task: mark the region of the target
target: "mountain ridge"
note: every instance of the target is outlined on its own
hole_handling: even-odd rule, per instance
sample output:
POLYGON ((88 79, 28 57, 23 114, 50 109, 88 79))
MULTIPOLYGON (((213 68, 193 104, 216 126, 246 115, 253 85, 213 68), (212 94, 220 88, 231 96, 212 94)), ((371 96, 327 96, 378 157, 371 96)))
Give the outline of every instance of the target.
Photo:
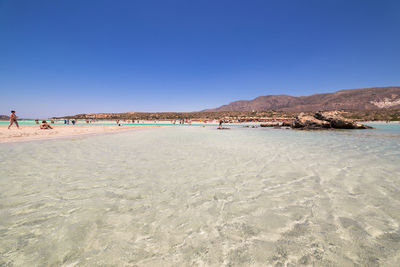
POLYGON ((332 110, 373 110, 387 108, 400 108, 400 86, 389 86, 387 87, 374 87, 368 88, 346 89, 340 90, 333 93, 319 93, 308 96, 292 96, 284 94, 276 95, 269 95, 259 96, 251 100, 241 100, 235 101, 217 108, 202 110, 206 112, 229 111, 265 111, 270 110, 292 112, 312 112, 321 110, 325 111, 332 110))

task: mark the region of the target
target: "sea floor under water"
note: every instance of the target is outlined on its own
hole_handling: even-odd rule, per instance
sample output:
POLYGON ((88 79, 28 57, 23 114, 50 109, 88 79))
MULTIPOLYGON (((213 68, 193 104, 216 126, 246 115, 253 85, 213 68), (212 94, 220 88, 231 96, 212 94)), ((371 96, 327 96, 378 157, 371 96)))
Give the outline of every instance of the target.
POLYGON ((159 128, 112 134, 10 144, 0 144, 0 266, 254 266, 400 266, 400 124, 376 124, 376 130, 332 131, 303 131, 276 129, 256 129, 236 128, 222 132, 210 127, 159 128))

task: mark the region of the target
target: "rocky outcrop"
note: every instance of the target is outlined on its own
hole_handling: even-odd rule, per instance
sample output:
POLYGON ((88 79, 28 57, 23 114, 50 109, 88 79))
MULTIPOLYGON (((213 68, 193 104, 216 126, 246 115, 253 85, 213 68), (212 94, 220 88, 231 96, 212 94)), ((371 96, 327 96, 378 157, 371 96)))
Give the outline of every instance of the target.
POLYGON ((336 111, 332 111, 330 112, 318 112, 313 115, 308 115, 301 113, 297 116, 293 123, 292 127, 299 129, 371 129, 372 127, 354 122, 354 121, 347 119, 342 116, 340 112, 336 111))
POLYGON ((331 126, 329 122, 315 118, 314 116, 303 114, 305 113, 300 113, 296 118, 293 123, 293 128, 299 128, 314 129, 327 128, 331 128, 331 126))

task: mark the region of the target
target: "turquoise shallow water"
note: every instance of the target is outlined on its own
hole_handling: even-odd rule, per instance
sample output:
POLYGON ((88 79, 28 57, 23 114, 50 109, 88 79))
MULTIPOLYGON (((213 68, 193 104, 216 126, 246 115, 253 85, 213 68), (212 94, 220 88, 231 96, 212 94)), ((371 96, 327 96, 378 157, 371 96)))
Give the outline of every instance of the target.
POLYGON ((315 132, 271 129, 255 129, 237 128, 220 132, 211 127, 185 127, 149 129, 106 135, 0 145, 0 265, 31 266, 97 266, 101 265, 132 266, 210 265, 215 266, 296 266, 301 264, 319 266, 400 266, 400 124, 375 124, 376 130, 334 131, 315 132))
MULTIPOLYGON (((186 127, 195 126, 211 126, 213 127, 219 124, 217 123, 196 123, 188 124, 188 123, 180 125, 179 123, 173 124, 169 121, 160 121, 156 122, 150 121, 141 121, 138 123, 127 123, 121 122, 121 126, 128 125, 136 125, 155 126, 153 125, 162 126, 186 127)), ((112 121, 109 121, 90 123, 89 124, 82 121, 78 121, 80 122, 75 125, 80 126, 93 126, 91 127, 99 126, 112 125, 116 125, 116 122, 112 121)), ((255 126, 259 126, 261 123, 234 123, 230 124, 228 123, 224 123, 224 127, 228 126, 231 127, 255 126)), ((34 120, 21 120, 17 122, 22 126, 27 125, 31 126, 36 124, 34 120)), ((71 122, 69 125, 64 124, 64 122, 60 121, 56 121, 53 125, 64 125, 70 127, 74 127, 71 122)), ((9 125, 9 121, 0 121, 0 125, 9 125)), ((15 125, 11 126, 15 128, 15 125)))

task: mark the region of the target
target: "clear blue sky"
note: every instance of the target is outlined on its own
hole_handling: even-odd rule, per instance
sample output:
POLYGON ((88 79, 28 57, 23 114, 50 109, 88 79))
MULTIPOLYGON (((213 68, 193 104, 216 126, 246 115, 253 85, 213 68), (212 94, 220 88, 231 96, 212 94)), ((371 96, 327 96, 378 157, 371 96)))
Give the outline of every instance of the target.
POLYGON ((95 1, 81 0, 0 0, 0 114, 8 114, 10 109, 15 109, 20 117, 41 117, 81 113, 143 111, 195 111, 218 106, 238 99, 251 99, 261 95, 276 94, 303 95, 349 88, 400 85, 400 1, 356 0, 263 0, 259 1, 211 0, 158 0, 95 1))

